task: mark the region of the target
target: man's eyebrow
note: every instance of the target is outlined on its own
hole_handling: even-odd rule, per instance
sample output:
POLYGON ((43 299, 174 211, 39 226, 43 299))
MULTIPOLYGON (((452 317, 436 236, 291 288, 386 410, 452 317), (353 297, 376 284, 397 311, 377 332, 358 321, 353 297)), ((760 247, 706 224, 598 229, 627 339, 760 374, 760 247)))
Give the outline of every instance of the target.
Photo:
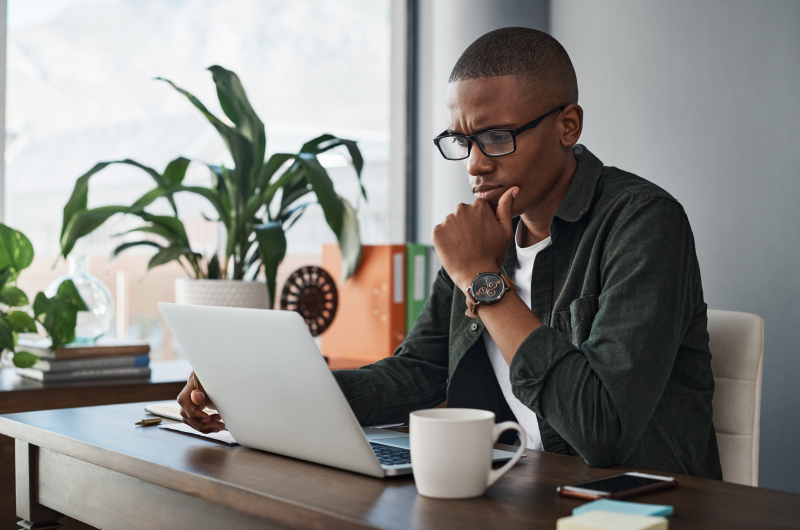
MULTIPOLYGON (((484 127, 477 131, 471 134, 476 135, 485 132, 489 130, 498 129, 514 129, 518 128, 511 124, 499 124, 495 125, 492 125, 484 127)), ((447 129, 447 134, 463 134, 465 133, 455 132, 453 130, 447 129)))

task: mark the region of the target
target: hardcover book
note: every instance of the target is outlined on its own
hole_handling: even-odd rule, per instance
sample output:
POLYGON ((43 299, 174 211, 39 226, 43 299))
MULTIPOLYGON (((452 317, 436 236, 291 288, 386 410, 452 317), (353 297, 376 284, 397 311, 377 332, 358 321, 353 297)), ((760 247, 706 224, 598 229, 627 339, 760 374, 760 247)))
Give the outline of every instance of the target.
POLYGON ((76 370, 64 372, 45 372, 31 368, 18 368, 17 372, 23 377, 47 383, 67 382, 78 381, 124 379, 149 379, 151 375, 151 369, 148 367, 133 367, 131 368, 116 368, 76 370))
POLYGON ((71 359, 78 359, 98 357, 147 355, 151 351, 148 342, 102 337, 92 344, 80 343, 73 343, 67 344, 54 351, 49 350, 52 343, 49 338, 40 338, 32 339, 19 337, 17 350, 26 351, 45 359, 54 359, 58 360, 71 359))
POLYGON ((43 359, 34 364, 31 368, 39 370, 43 372, 61 372, 77 370, 115 368, 145 367, 149 366, 150 359, 149 355, 136 355, 134 356, 94 357, 90 358, 69 360, 57 360, 43 359))

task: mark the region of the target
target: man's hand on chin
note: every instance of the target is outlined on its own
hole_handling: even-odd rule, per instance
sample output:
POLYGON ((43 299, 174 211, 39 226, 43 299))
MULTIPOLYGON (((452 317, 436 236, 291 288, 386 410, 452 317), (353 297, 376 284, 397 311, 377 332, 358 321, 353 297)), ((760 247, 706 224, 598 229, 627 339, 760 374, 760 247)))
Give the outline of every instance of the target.
POLYGON ((459 204, 453 213, 447 216, 443 222, 434 228, 432 237, 434 245, 444 268, 456 285, 464 292, 478 274, 484 272, 499 272, 504 260, 513 235, 512 226, 512 207, 519 188, 511 187, 501 196, 495 212, 486 200, 477 199, 471 204, 459 204))

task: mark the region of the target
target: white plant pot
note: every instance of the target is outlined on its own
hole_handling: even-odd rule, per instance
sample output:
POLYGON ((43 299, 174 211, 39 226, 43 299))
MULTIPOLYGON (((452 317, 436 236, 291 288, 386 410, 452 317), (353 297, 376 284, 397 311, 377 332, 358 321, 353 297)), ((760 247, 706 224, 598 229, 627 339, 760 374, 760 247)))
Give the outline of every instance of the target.
POLYGON ((269 305, 268 289, 265 282, 237 280, 200 280, 185 278, 177 278, 175 282, 175 302, 182 304, 204 305, 249 308, 267 309, 269 305))

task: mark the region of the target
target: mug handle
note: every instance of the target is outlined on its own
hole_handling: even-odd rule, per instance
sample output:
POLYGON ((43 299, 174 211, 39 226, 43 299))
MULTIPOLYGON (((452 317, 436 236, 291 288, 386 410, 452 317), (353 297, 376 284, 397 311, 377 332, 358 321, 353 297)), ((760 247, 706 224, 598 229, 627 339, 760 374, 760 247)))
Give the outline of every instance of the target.
POLYGON ((512 421, 507 421, 494 425, 493 442, 496 443, 500 435, 506 430, 513 429, 517 431, 520 437, 520 445, 516 453, 512 459, 499 469, 491 470, 489 474, 487 487, 491 486, 510 469, 517 463, 526 449, 527 435, 520 425, 512 421))

